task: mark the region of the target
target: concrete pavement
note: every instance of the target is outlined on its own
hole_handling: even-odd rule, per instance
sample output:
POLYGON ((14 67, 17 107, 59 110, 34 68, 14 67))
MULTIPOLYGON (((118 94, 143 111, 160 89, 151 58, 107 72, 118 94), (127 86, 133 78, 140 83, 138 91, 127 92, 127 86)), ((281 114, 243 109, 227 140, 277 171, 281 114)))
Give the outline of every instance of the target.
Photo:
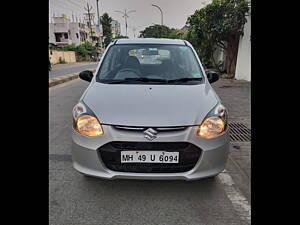
MULTIPOLYGON (((208 179, 190 182, 180 181, 156 181, 122 180, 109 181, 93 178, 86 178, 72 169, 70 151, 71 137, 70 131, 72 124, 71 110, 89 83, 77 79, 49 88, 50 95, 49 178, 49 224, 86 224, 176 224, 214 225, 235 224, 249 224, 249 218, 246 218, 249 210, 250 194, 250 162, 251 148, 249 142, 231 143, 231 154, 226 167, 227 172, 222 174, 215 180, 208 179)), ((250 82, 231 82, 227 80, 220 80, 213 85, 225 105, 229 109, 231 121, 240 121, 250 126, 250 82)))
MULTIPOLYGON (((229 114, 229 122, 239 122, 245 125, 251 129, 251 82, 239 80, 224 79, 220 79, 220 80, 212 84, 213 87, 217 93, 228 110, 229 114)), ((239 188, 247 198, 248 202, 251 202, 251 142, 232 142, 231 145, 229 159, 227 165, 227 170, 230 174, 239 188)))

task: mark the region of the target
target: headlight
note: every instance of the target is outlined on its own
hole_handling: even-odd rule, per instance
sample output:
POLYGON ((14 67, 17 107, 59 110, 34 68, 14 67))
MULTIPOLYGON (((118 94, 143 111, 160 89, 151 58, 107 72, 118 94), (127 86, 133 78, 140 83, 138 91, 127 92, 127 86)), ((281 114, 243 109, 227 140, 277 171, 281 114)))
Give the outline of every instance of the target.
POLYGON ((225 131, 227 124, 227 111, 225 107, 223 105, 219 104, 210 113, 209 112, 207 117, 202 123, 199 127, 197 133, 198 136, 208 139, 214 138, 220 135, 225 131))
POLYGON ((217 117, 210 117, 206 119, 205 120, 201 125, 199 128, 198 133, 198 135, 204 138, 210 139, 211 138, 217 137, 219 135, 223 133, 225 127, 225 123, 224 122, 221 118, 217 117))
POLYGON ((93 116, 89 115, 83 115, 79 116, 76 122, 76 130, 80 133, 87 136, 92 137, 99 136, 104 134, 103 130, 100 124, 97 119, 93 116))
POLYGON ((79 115, 87 112, 87 110, 84 104, 80 102, 73 108, 73 119, 76 120, 77 120, 77 119, 79 115))
POLYGON ((86 136, 92 137, 99 136, 104 134, 104 132, 98 120, 94 115, 92 111, 82 102, 79 102, 73 109, 73 126, 76 131, 86 136))

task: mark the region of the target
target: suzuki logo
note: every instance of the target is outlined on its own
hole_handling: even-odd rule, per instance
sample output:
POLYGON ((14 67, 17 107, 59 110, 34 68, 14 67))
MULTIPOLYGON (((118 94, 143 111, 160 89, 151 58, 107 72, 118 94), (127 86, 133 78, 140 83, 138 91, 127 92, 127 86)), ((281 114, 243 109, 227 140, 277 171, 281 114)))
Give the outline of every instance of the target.
POLYGON ((143 132, 145 135, 144 137, 150 141, 154 140, 156 138, 156 134, 158 133, 157 131, 151 128, 148 129, 143 132))

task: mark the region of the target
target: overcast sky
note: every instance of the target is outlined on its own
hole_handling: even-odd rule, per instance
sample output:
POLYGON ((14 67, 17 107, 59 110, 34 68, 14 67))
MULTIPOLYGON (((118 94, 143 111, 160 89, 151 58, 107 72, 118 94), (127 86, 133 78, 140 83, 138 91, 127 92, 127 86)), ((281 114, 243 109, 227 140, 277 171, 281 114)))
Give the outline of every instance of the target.
MULTIPOLYGON (((154 4, 159 5, 163 12, 163 21, 166 26, 173 28, 183 28, 188 17, 194 13, 196 9, 202 8, 207 3, 211 2, 211 0, 99 0, 99 10, 100 16, 106 12, 114 19, 119 21, 121 24, 121 34, 125 35, 126 32, 124 19, 121 13, 114 12, 115 10, 124 11, 136 10, 137 11, 129 14, 128 23, 128 34, 130 38, 134 38, 134 33, 133 29, 136 28, 135 35, 139 35, 139 31, 143 30, 146 27, 155 24, 161 24, 161 15, 159 10, 150 4, 154 4)), ((83 13, 85 13, 84 7, 86 7, 87 1, 92 7, 92 12, 97 14, 96 4, 96 0, 49 0, 49 16, 58 15, 63 13, 72 18, 72 15, 83 18, 83 13)))

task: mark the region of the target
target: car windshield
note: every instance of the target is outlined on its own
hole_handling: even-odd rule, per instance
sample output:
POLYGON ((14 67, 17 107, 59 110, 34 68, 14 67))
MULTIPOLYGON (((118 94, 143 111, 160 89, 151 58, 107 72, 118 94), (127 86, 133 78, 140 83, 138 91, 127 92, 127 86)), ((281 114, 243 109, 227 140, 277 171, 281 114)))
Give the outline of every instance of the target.
POLYGON ((191 48, 183 45, 157 45, 147 44, 143 45, 139 44, 118 44, 110 47, 106 55, 105 56, 97 75, 97 81, 103 83, 109 83, 113 84, 118 83, 139 83, 168 84, 199 84, 203 77, 199 64, 191 48))

